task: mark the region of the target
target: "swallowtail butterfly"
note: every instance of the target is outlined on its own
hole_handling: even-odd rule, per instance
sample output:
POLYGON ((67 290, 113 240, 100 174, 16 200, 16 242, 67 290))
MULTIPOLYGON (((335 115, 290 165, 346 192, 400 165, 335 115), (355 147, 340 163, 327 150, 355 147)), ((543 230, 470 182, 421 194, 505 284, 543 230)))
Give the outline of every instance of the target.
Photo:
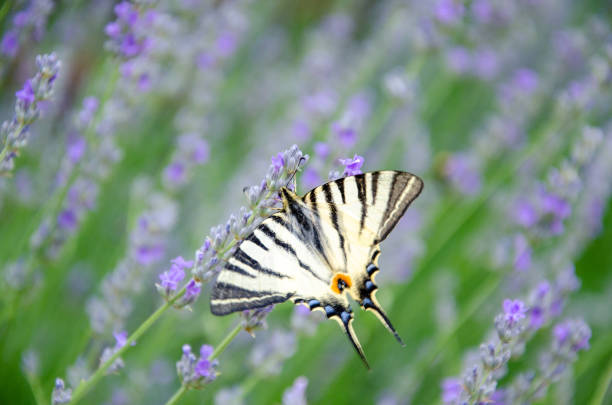
POLYGON ((409 205, 420 193, 423 187, 422 179, 409 173, 396 171, 378 171, 343 178, 323 184, 300 197, 286 187, 280 190, 283 208, 265 220, 241 243, 220 272, 211 295, 211 310, 214 315, 224 315, 234 312, 262 307, 290 300, 297 304, 309 305, 310 310, 323 310, 327 317, 337 321, 364 362, 368 366, 364 353, 352 326, 353 316, 346 292, 366 310, 373 312, 399 342, 403 343, 374 295, 377 289, 374 278, 379 269, 380 244, 395 226, 409 205))

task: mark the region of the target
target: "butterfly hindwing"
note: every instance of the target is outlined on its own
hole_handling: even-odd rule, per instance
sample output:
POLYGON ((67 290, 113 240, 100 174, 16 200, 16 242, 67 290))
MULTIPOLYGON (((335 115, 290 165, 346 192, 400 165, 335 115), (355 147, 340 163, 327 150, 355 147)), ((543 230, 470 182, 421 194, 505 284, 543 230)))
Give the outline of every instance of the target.
POLYGON ((422 189, 422 180, 406 172, 381 171, 352 176, 329 182, 312 190, 302 198, 285 188, 281 189, 282 210, 263 221, 240 245, 219 274, 211 296, 211 309, 214 314, 221 315, 242 310, 258 308, 290 299, 295 303, 308 305, 311 310, 322 310, 329 318, 337 321, 362 359, 367 364, 360 344, 352 328, 353 315, 345 292, 349 293, 365 309, 375 313, 384 325, 401 341, 388 318, 376 300, 374 278, 378 269, 379 243, 384 240, 422 189))

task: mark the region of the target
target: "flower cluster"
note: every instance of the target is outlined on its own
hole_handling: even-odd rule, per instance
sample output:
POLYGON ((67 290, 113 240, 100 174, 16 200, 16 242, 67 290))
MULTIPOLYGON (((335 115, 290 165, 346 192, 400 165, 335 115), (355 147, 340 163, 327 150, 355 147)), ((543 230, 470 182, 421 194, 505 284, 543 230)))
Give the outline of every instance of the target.
POLYGON ((52 0, 31 0, 27 6, 13 15, 12 23, 12 27, 5 32, 0 43, 0 55, 6 58, 12 59, 18 54, 20 47, 22 41, 31 40, 40 41, 45 32, 48 17, 54 6, 52 0))
POLYGON ((256 185, 245 188, 245 193, 249 204, 248 208, 242 206, 239 216, 232 215, 225 225, 220 225, 211 229, 210 235, 205 239, 204 243, 196 253, 193 274, 196 280, 209 280, 220 270, 219 265, 225 260, 230 257, 236 245, 247 236, 267 217, 271 214, 278 205, 280 201, 278 194, 282 187, 293 188, 292 183, 295 179, 295 175, 308 159, 308 155, 304 155, 295 144, 289 149, 273 157, 267 173, 260 185, 256 185))
POLYGON ((578 352, 589 348, 589 341, 591 337, 591 331, 588 325, 581 319, 569 319, 556 324, 552 331, 552 341, 549 348, 540 355, 539 367, 537 371, 529 371, 519 374, 508 388, 497 392, 497 399, 503 403, 527 403, 544 397, 549 386, 560 379, 567 367, 576 361, 578 352))
POLYGON ((182 346, 182 357, 176 364, 177 372, 181 381, 182 385, 191 389, 201 389, 207 384, 215 380, 217 374, 218 360, 210 358, 214 351, 212 346, 208 345, 202 345, 200 349, 200 356, 198 357, 193 353, 190 346, 186 344, 182 346))
POLYGON ((14 167, 14 159, 18 156, 19 150, 27 144, 30 133, 30 127, 36 120, 40 113, 40 103, 49 99, 53 96, 54 84, 58 76, 61 64, 56 55, 53 53, 37 56, 36 60, 38 71, 35 76, 26 81, 22 89, 16 92, 15 116, 10 120, 4 121, 0 128, 0 139, 2 146, 0 153, 0 175, 7 175, 14 167))
POLYGON ((72 389, 66 387, 64 381, 60 378, 55 379, 55 383, 51 398, 52 405, 56 405, 69 403, 71 399, 72 395, 72 389))
MULTIPOLYGON (((166 300, 170 299, 172 295, 177 289, 179 285, 185 277, 185 270, 193 268, 193 261, 185 261, 180 255, 171 261, 172 264, 170 269, 159 275, 160 282, 156 284, 156 287, 160 293, 166 300)), ((173 304, 178 308, 187 306, 195 301, 201 292, 201 283, 191 278, 186 285, 184 294, 173 304)))
POLYGON ((143 30, 145 30, 147 25, 150 25, 155 17, 155 12, 151 9, 141 14, 134 5, 127 1, 123 1, 115 6, 114 9, 117 19, 106 25, 105 32, 109 38, 106 46, 111 50, 124 58, 128 59, 136 56, 142 52, 145 52, 150 45, 147 39, 143 34, 143 30))
POLYGON ((516 342, 518 337, 525 328, 525 319, 527 308, 521 300, 507 300, 503 302, 503 313, 498 314, 495 318, 496 337, 488 342, 481 344, 480 349, 480 361, 470 366, 465 370, 463 378, 449 378, 444 380, 442 384, 442 397, 445 404, 457 404, 486 402, 496 389, 497 381, 500 377, 499 370, 507 364, 512 354, 512 347, 516 342))

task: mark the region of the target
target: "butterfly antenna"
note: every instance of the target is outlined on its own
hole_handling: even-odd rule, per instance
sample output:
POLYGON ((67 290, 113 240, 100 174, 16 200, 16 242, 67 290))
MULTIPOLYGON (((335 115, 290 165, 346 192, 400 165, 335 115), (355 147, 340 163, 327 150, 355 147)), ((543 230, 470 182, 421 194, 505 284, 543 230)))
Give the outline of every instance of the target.
POLYGON ((397 332, 386 314, 380 306, 374 296, 367 298, 362 301, 362 305, 366 310, 370 310, 374 312, 374 313, 385 327, 391 332, 399 343, 404 347, 406 346, 397 332))
POLYGON ((353 329, 352 324, 353 319, 351 314, 347 312, 343 312, 338 318, 336 318, 341 327, 344 331, 359 356, 368 370, 371 369, 363 351, 362 347, 353 329))

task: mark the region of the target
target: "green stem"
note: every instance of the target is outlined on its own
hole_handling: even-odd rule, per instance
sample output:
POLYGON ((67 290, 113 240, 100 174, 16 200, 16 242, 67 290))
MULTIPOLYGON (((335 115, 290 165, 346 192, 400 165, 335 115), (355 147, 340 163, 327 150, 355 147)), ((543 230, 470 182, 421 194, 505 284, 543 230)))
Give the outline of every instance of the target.
POLYGON ((177 403, 178 403, 179 399, 187 392, 187 388, 185 385, 181 385, 181 386, 174 394, 166 403, 166 405, 173 405, 177 403))
POLYGON ((590 401, 590 405, 603 405, 606 393, 612 384, 612 357, 609 361, 605 370, 602 374, 597 385, 597 387, 590 401))
POLYGON ((36 375, 28 373, 24 373, 27 381, 32 391, 36 404, 37 405, 46 405, 49 403, 46 399, 39 379, 36 375))
POLYGON ((141 336, 160 318, 162 314, 174 304, 180 297, 184 295, 186 289, 184 286, 180 291, 146 319, 126 341, 125 345, 120 348, 106 361, 105 361, 87 381, 82 382, 75 390, 72 396, 70 404, 75 404, 103 378, 106 372, 117 359, 141 336))
POLYGON ((228 347, 231 342, 238 334, 243 328, 242 322, 239 322, 228 334, 221 342, 216 348, 210 357, 211 360, 216 358, 228 347))

